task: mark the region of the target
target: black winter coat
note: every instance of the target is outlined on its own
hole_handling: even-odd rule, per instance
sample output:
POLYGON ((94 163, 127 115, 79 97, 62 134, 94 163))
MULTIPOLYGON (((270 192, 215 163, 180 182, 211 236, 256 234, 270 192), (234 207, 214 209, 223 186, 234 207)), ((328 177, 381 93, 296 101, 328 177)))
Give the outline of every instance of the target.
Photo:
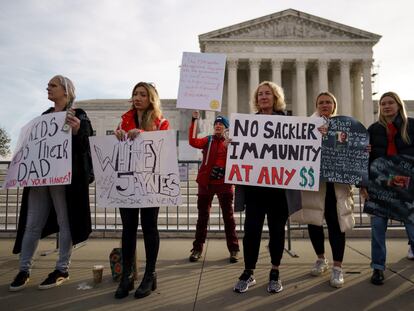
MULTIPOLYGON (((80 127, 77 135, 72 135, 72 183, 65 186, 69 222, 73 245, 77 244, 86 240, 91 232, 91 221, 89 201, 89 182, 91 178, 92 170, 92 166, 89 142, 89 137, 94 133, 89 119, 85 111, 81 109, 75 109, 75 116, 81 120, 80 127)), ((28 197, 31 187, 24 187, 17 233, 15 244, 12 253, 17 254, 21 252, 22 241, 26 226, 28 206, 28 197)), ((55 210, 51 208, 48 218, 41 235, 42 238, 59 231, 55 210)), ((52 113, 54 108, 50 108, 42 114, 52 113)))
MULTIPOLYGON (((370 163, 374 160, 379 157, 387 156, 387 147, 388 145, 386 128, 378 122, 374 122, 368 129, 370 137, 371 150, 370 155, 370 163)), ((411 143, 407 144, 402 140, 401 131, 402 122, 402 118, 398 115, 393 122, 394 126, 398 129, 398 131, 395 137, 395 143, 398 154, 403 154, 407 155, 414 156, 414 118, 408 118, 408 133, 411 143)))

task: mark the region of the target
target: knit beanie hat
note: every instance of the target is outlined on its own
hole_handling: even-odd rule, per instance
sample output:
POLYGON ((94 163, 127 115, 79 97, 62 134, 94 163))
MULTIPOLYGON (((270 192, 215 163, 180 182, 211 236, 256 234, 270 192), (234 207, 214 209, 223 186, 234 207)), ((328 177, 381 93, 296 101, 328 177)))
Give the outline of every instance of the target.
POLYGON ((219 122, 223 124, 225 128, 229 128, 229 121, 226 117, 222 116, 218 115, 220 116, 217 116, 214 122, 214 126, 217 122, 219 122))

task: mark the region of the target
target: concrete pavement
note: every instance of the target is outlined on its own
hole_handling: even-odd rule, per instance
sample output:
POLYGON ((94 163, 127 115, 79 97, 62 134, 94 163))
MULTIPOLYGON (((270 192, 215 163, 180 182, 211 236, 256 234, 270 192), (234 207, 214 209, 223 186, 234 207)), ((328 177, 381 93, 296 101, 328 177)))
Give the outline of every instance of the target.
MULTIPOLYGON (((285 289, 280 293, 271 295, 266 292, 270 262, 270 258, 266 247, 267 241, 263 238, 257 267, 255 274, 257 284, 244 294, 235 294, 232 289, 243 269, 243 258, 237 264, 230 264, 224 239, 208 239, 202 259, 197 263, 188 262, 192 239, 162 238, 158 264, 158 288, 153 294, 143 299, 137 300, 133 298, 133 292, 125 299, 117 300, 112 297, 117 286, 110 277, 108 256, 113 247, 119 247, 119 239, 90 239, 86 245, 75 250, 73 254, 69 281, 57 288, 41 291, 36 288, 53 269, 57 256, 54 252, 46 256, 39 256, 40 253, 54 248, 55 242, 52 238, 41 241, 28 287, 24 291, 13 293, 8 291, 8 286, 18 271, 18 257, 11 254, 13 241, 9 239, 0 239, 0 309, 4 311, 9 310, 207 310, 319 310, 414 310, 414 262, 406 259, 408 247, 406 239, 388 239, 388 268, 385 274, 386 280, 384 286, 373 286, 369 281, 371 275, 370 262, 370 239, 347 239, 344 262, 345 284, 342 289, 335 289, 329 286, 330 271, 321 277, 311 277, 309 271, 315 260, 315 256, 310 241, 306 239, 293 240, 292 249, 300 257, 292 257, 285 252, 280 269, 280 275, 285 289), (105 265, 103 283, 93 287, 92 276, 92 267, 97 264, 105 265), (80 289, 91 285, 91 289, 80 289)), ((143 260, 144 254, 142 240, 138 239, 138 260, 140 269, 144 266, 143 260)), ((332 259, 328 241, 325 242, 328 259, 332 259)), ((139 269, 139 281, 144 272, 139 269)))

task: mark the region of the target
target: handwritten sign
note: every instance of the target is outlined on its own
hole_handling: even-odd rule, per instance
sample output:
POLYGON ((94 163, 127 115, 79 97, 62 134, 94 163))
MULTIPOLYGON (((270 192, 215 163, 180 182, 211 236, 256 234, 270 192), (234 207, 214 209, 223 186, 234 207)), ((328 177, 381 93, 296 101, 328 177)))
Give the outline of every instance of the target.
POLYGON ((200 53, 194 53, 184 52, 183 55, 181 68, 178 94, 177 101, 177 108, 181 108, 205 110, 221 111, 224 77, 226 58, 226 54, 200 53))
POLYGON ((397 156, 376 158, 371 164, 370 169, 370 178, 368 188, 369 200, 365 202, 364 208, 364 212, 378 216, 385 217, 399 221, 408 222, 414 224, 414 158, 406 155, 401 155, 397 156))
POLYGON ((368 179, 368 172, 369 154, 366 147, 369 143, 369 133, 360 122, 350 117, 342 116, 338 116, 329 119, 329 125, 327 135, 323 137, 322 142, 321 175, 322 180, 330 182, 358 185, 367 185, 368 179))
POLYGON ((231 114, 230 136, 232 140, 228 148, 225 179, 226 183, 251 185, 280 188, 317 191, 319 187, 319 179, 321 148, 321 135, 317 128, 322 124, 323 118, 292 117, 272 115, 231 114))
POLYGON ((175 131, 159 131, 143 132, 134 141, 118 141, 113 135, 100 137, 90 137, 90 142, 96 185, 96 196, 98 207, 133 208, 168 206, 181 205, 181 198, 180 183, 175 138, 175 131))
POLYGON ((23 187, 28 186, 32 187, 36 186, 59 185, 70 184, 72 175, 72 146, 71 131, 65 132, 61 130, 66 118, 66 112, 58 112, 40 116, 32 120, 21 129, 16 149, 10 164, 3 188, 23 187))

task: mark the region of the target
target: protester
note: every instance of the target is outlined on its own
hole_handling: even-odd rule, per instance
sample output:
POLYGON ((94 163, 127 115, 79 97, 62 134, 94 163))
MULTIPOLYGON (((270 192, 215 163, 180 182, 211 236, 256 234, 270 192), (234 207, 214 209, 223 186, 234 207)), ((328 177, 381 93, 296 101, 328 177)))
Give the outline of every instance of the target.
MULTIPOLYGON (((134 281, 132 268, 135 257, 137 232, 139 213, 141 216, 141 224, 143 233, 146 257, 146 266, 144 276, 140 284, 135 293, 135 298, 142 298, 151 294, 157 287, 157 276, 155 270, 159 247, 158 217, 159 207, 153 207, 149 208, 120 208, 121 219, 123 227, 122 234, 122 275, 120 283, 115 293, 115 298, 121 299, 127 296, 134 287, 134 281)), ((133 87, 131 100, 132 104, 131 109, 122 115, 122 120, 115 134, 118 140, 123 141, 127 139, 133 140, 143 131, 169 130, 169 122, 162 117, 160 98, 156 89, 152 83, 140 82, 133 87)))
MULTIPOLYGON (((345 248, 345 231, 351 230, 355 224, 353 213, 354 202, 353 201, 352 186, 345 184, 334 183, 328 182, 320 182, 319 191, 302 191, 302 209, 292 215, 291 220, 304 224, 308 224, 308 231, 317 259, 311 271, 311 275, 318 276, 326 272, 329 268, 328 260, 325 257, 323 220, 325 219, 326 224, 328 228, 329 240, 331 246, 333 258, 333 264, 332 273, 330 279, 330 286, 337 288, 342 287, 344 283, 342 265, 345 248)), ((336 115, 337 103, 335 96, 329 92, 321 92, 316 99, 316 110, 312 116, 328 119, 336 115)), ((323 136, 327 134, 327 126, 323 126, 319 128, 323 136)), ((345 132, 340 132, 346 135, 338 135, 344 142, 347 137, 345 132)))
POLYGON ((239 246, 236 231, 236 226, 233 213, 233 186, 229 184, 224 183, 225 168, 226 164, 228 140, 223 135, 230 125, 226 117, 218 116, 214 122, 214 135, 207 136, 202 138, 196 138, 196 127, 195 120, 199 119, 199 115, 198 111, 193 111, 192 120, 189 130, 189 143, 192 147, 202 149, 203 151, 203 159, 197 176, 198 190, 198 198, 197 202, 198 216, 195 237, 192 252, 189 259, 192 263, 200 259, 207 234, 207 227, 209 219, 212 200, 217 195, 222 212, 225 228, 227 247, 230 253, 230 262, 234 263, 238 261, 239 246))
MULTIPOLYGON (((282 283, 279 276, 279 266, 283 255, 285 238, 285 227, 288 216, 288 209, 286 196, 287 190, 275 188, 254 186, 237 186, 242 190, 237 192, 240 198, 244 196, 244 204, 246 210, 244 228, 243 249, 245 269, 234 287, 234 291, 238 293, 243 293, 247 291, 249 287, 255 285, 256 281, 253 274, 258 258, 265 215, 267 215, 267 222, 269 230, 269 242, 268 246, 271 258, 271 267, 269 275, 269 282, 266 290, 270 293, 277 293, 283 290, 282 283)), ((272 82, 264 81, 257 86, 252 99, 253 105, 258 114, 269 115, 285 115, 285 111, 286 105, 284 99, 284 93, 282 88, 272 82)))
POLYGON ((67 111, 66 124, 72 129, 72 182, 68 185, 61 185, 34 187, 24 187, 17 234, 13 252, 16 254, 20 253, 19 264, 19 272, 9 287, 9 291, 19 291, 26 287, 29 279, 33 262, 33 257, 38 245, 39 239, 59 231, 59 254, 54 271, 39 285, 39 289, 47 289, 61 285, 65 281, 69 279, 69 267, 72 249, 72 245, 85 241, 91 232, 91 223, 89 201, 89 183, 92 171, 88 136, 92 135, 93 131, 85 110, 70 108, 75 98, 75 89, 71 80, 61 75, 57 75, 50 80, 47 87, 48 98, 55 104, 42 114, 67 111))
MULTIPOLYGON (((380 157, 391 156, 399 154, 404 155, 414 156, 414 119, 407 117, 406 109, 404 103, 396 93, 392 92, 386 92, 381 96, 378 106, 378 121, 372 124, 368 129, 370 137, 370 162, 380 157)), ((371 218, 371 265, 373 272, 371 279, 371 283, 378 285, 382 285, 384 281, 384 274, 386 258, 386 235, 388 218, 373 215, 371 218)), ((407 257, 414 260, 414 224, 404 222, 410 245, 407 257)), ((369 200, 369 189, 362 188, 361 194, 365 199, 369 200)))

